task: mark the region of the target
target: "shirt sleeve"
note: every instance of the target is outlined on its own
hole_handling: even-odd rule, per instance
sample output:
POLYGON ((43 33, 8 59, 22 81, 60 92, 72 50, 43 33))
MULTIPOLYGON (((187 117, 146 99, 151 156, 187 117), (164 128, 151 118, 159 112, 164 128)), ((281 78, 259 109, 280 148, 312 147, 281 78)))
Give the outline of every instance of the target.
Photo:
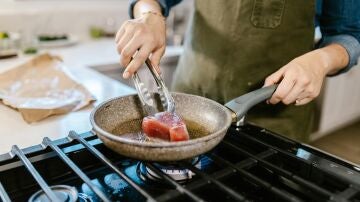
POLYGON ((342 45, 346 50, 349 56, 349 62, 346 68, 337 73, 338 74, 346 72, 352 67, 357 64, 357 61, 360 55, 360 16, 358 13, 360 9, 360 0, 319 0, 317 7, 317 18, 322 34, 322 38, 319 43, 317 47, 323 47, 330 44, 335 43, 342 45))
MULTIPOLYGON (((174 6, 183 0, 156 0, 159 4, 162 10, 162 14, 166 17, 168 16, 171 8, 172 7, 174 6)), ((132 18, 134 18, 133 11, 133 9, 138 0, 130 0, 129 12, 129 16, 132 18)))

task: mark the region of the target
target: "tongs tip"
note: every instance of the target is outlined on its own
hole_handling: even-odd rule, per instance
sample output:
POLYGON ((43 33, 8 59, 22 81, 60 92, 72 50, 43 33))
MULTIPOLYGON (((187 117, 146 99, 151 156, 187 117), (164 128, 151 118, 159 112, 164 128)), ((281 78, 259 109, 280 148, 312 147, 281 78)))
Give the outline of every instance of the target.
MULTIPOLYGON (((175 102, 173 98, 167 88, 163 80, 156 70, 153 66, 148 57, 145 63, 149 69, 156 83, 158 92, 160 97, 161 103, 164 109, 169 112, 173 113, 175 110, 175 102)), ((139 96, 140 100, 144 106, 144 107, 148 114, 152 114, 157 111, 156 109, 155 102, 153 101, 151 96, 147 88, 146 88, 144 83, 142 83, 137 73, 138 72, 135 72, 132 78, 133 78, 134 83, 139 96)))

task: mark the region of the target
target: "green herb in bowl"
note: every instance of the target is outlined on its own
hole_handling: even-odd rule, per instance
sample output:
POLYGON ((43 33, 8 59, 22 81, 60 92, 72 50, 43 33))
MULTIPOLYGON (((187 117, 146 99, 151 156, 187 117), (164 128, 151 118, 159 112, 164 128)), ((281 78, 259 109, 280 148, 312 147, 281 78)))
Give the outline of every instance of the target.
POLYGON ((32 47, 27 47, 29 48, 25 48, 23 52, 25 53, 23 54, 36 54, 38 50, 36 49, 38 48, 32 47))
POLYGON ((9 38, 9 34, 6 32, 0 32, 0 39, 8 39, 9 38))

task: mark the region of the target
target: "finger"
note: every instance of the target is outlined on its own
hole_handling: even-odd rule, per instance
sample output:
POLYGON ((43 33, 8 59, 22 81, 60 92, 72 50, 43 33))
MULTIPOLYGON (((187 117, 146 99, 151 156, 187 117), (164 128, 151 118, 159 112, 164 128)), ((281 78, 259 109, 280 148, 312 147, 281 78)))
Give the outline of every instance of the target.
POLYGON ((152 65, 155 69, 158 74, 161 74, 161 70, 159 66, 160 65, 155 65, 151 60, 150 58, 150 61, 152 65))
POLYGON ((278 83, 281 79, 282 78, 285 71, 285 68, 282 68, 280 69, 266 78, 265 81, 263 88, 264 87, 265 87, 278 83))
POLYGON ((306 98, 310 98, 310 94, 304 90, 304 91, 299 94, 296 99, 297 100, 301 100, 306 98))
POLYGON ((119 30, 116 35, 115 40, 117 44, 118 42, 122 36, 125 32, 125 28, 128 24, 130 22, 126 21, 127 22, 123 23, 119 29, 119 30))
POLYGON ((161 73, 161 70, 159 66, 161 58, 164 54, 165 50, 165 47, 160 47, 162 48, 158 49, 154 52, 152 54, 150 59, 153 65, 156 69, 158 73, 161 73))
POLYGON ((138 38, 139 37, 133 37, 125 46, 121 52, 120 55, 121 55, 120 62, 121 66, 126 67, 127 67, 130 62, 132 57, 136 52, 142 45, 141 39, 140 41, 138 38))
POLYGON ((116 34, 115 38, 115 42, 117 43, 125 32, 126 31, 122 28, 120 28, 116 34))
POLYGON ((306 98, 299 100, 300 99, 296 100, 296 101, 295 105, 298 106, 304 105, 312 101, 314 99, 312 98, 306 97, 308 98, 306 98))
POLYGON ((120 39, 117 44, 117 51, 120 55, 122 51, 126 45, 133 37, 133 32, 131 31, 126 31, 120 39))
POLYGON ((294 87, 291 90, 288 94, 282 101, 283 103, 287 105, 295 102, 304 91, 304 87, 298 83, 295 83, 294 87))
POLYGON ((148 46, 144 46, 140 48, 140 49, 136 54, 133 59, 130 63, 126 68, 124 72, 123 77, 126 79, 130 77, 143 63, 144 65, 145 60, 149 57, 150 54, 152 49, 148 46))
POLYGON ((291 73, 285 73, 284 77, 280 83, 276 90, 269 101, 272 104, 276 104, 281 101, 287 96, 294 85, 296 80, 296 76, 291 73))

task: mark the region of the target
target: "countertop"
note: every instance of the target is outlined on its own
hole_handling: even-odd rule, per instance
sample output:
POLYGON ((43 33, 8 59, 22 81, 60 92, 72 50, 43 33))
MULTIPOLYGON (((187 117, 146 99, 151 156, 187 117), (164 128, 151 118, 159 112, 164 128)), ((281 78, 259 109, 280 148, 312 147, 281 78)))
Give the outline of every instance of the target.
MULTIPOLYGON (((0 121, 1 125, 0 130, 0 155, 10 151, 12 146, 16 144, 21 148, 29 147, 36 144, 40 144, 44 137, 48 137, 53 140, 66 137, 69 131, 73 130, 79 133, 85 132, 91 130, 89 116, 94 107, 100 103, 108 99, 119 96, 136 93, 135 90, 117 81, 103 75, 88 67, 92 66, 112 64, 118 64, 119 57, 116 52, 114 40, 108 39, 93 41, 81 43, 74 46, 45 50, 52 54, 61 56, 65 64, 78 81, 81 83, 96 97, 97 101, 90 106, 80 110, 63 115, 52 116, 39 122, 30 124, 26 123, 22 118, 19 112, 0 103, 0 121)), ((31 58, 31 56, 21 56, 14 59, 0 60, 0 72, 3 72, 17 65, 22 63, 31 58)), ((179 50, 169 47, 163 57, 179 54, 179 50)))

